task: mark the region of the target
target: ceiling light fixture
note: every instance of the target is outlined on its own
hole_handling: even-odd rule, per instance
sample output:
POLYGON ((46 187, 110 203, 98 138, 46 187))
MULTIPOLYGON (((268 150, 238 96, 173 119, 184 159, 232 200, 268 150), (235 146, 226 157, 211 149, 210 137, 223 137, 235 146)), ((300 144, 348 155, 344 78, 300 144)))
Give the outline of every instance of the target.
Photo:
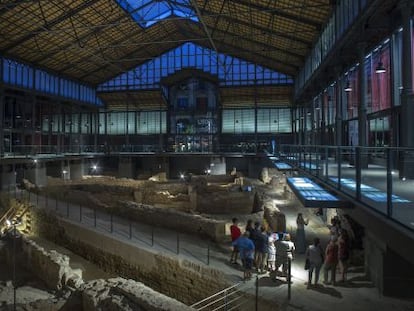
POLYGON ((352 90, 352 88, 349 80, 348 79, 344 89, 345 92, 351 92, 352 90))
POLYGON ((378 63, 375 71, 378 74, 387 72, 386 71, 386 69, 383 64, 381 60, 381 58, 378 63))

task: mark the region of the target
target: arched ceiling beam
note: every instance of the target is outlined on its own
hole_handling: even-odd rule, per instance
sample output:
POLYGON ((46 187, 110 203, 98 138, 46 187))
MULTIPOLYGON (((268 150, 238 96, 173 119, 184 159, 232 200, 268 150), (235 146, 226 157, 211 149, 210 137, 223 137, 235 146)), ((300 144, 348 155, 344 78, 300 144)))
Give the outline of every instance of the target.
MULTIPOLYGON (((303 16, 300 16, 283 11, 279 9, 271 9, 255 4, 254 1, 238 0, 235 1, 235 2, 244 6, 260 11, 275 15, 291 20, 295 22, 299 22, 315 28, 318 32, 321 31, 323 24, 312 19, 307 18, 302 15, 303 16)), ((292 2, 296 4, 297 3, 292 1, 292 2)))
MULTIPOLYGON (((230 37, 232 40, 237 39, 247 42, 252 45, 260 46, 260 50, 269 51, 277 51, 283 53, 288 56, 293 56, 297 58, 301 63, 304 62, 305 55, 296 53, 291 50, 287 50, 276 47, 272 45, 270 45, 248 38, 247 39, 244 35, 233 33, 235 32, 228 31, 226 32, 219 30, 216 29, 216 41, 219 41, 218 39, 221 38, 225 39, 230 37)), ((269 60, 274 61, 274 58, 269 58, 269 60)), ((219 40, 221 44, 224 40, 219 40)), ((250 51, 246 49, 246 52, 250 51)), ((263 55, 263 57, 267 57, 265 56, 263 55)))

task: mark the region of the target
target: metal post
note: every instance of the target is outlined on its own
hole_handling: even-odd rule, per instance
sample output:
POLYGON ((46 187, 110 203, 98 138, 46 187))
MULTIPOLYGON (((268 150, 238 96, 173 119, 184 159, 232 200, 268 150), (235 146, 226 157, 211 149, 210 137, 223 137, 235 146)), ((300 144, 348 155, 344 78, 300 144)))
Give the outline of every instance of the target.
POLYGON ((387 172, 387 217, 391 218, 393 213, 393 205, 392 198, 393 190, 392 171, 391 151, 388 147, 386 150, 386 162, 387 168, 386 166, 387 172))
POLYGON ((227 310, 227 299, 228 301, 227 296, 227 289, 225 289, 224 294, 224 302, 225 310, 227 310))
POLYGON ((58 201, 59 200, 55 199, 55 207, 56 213, 58 210, 58 201))
POLYGON ((82 206, 80 203, 79 208, 79 218, 81 224, 82 221, 82 206))
POLYGON ((288 273, 287 277, 288 285, 288 300, 292 299, 291 298, 291 258, 288 258, 288 273))
POLYGON ((259 280, 258 275, 256 275, 255 290, 255 310, 258 311, 258 304, 259 288, 259 280))
POLYGON ((342 161, 341 150, 339 146, 338 146, 336 151, 337 153, 337 172, 338 183, 337 184, 338 190, 341 190, 341 165, 342 161))
POLYGON ((362 166, 362 154, 360 148, 361 147, 356 147, 356 154, 355 165, 356 173, 355 177, 356 181, 356 196, 357 200, 361 200, 361 180, 362 176, 361 172, 362 166))
POLYGON ((39 203, 39 193, 36 193, 36 204, 38 207, 39 203))
POLYGON ((67 200, 67 218, 69 218, 69 203, 67 200))
POLYGON ((154 246, 154 228, 152 225, 151 230, 151 246, 154 246))
POLYGON ((48 195, 46 193, 45 201, 46 199, 45 205, 47 209, 48 207, 48 195))
POLYGON ((96 218, 97 214, 96 208, 94 208, 94 227, 98 226, 97 225, 97 216, 96 218))
POLYGON ((130 220, 129 225, 129 239, 132 239, 132 223, 130 220))
POLYGON ((210 247, 208 243, 207 245, 207 265, 209 265, 210 261, 210 247))
POLYGON ((179 254, 179 234, 177 231, 177 254, 179 254))
POLYGON ((328 180, 329 172, 329 162, 328 157, 329 159, 329 154, 328 147, 325 147, 325 180, 328 180))
POLYGON ((110 214, 110 232, 113 233, 113 214, 110 214))
POLYGON ((16 224, 14 224, 13 233, 13 310, 16 311, 16 224))

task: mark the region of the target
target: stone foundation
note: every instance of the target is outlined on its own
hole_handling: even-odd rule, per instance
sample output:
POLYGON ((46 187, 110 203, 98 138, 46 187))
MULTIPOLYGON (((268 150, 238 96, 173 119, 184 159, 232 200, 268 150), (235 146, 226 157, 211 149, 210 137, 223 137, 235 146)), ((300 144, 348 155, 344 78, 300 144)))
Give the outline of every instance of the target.
POLYGON ((189 311, 194 309, 183 304, 174 299, 165 296, 147 287, 143 284, 132 280, 128 280, 121 278, 114 278, 107 280, 97 280, 91 281, 85 284, 82 294, 82 303, 84 311, 104 310, 131 310, 156 311, 165 310, 189 311))
POLYGON ((193 234, 204 237, 217 242, 226 240, 225 231, 225 222, 216 220, 198 215, 190 214, 168 209, 162 208, 130 202, 126 202, 123 208, 126 212, 128 218, 138 220, 143 223, 151 224, 155 226, 172 229, 178 231, 193 234))
POLYGON ((82 274, 82 270, 78 269, 72 269, 69 264, 69 257, 61 254, 53 250, 51 251, 47 251, 38 245, 33 241, 23 237, 21 246, 22 246, 22 258, 26 267, 28 268, 51 289, 59 290, 66 286, 70 286, 72 288, 79 288, 83 283, 82 274))
POLYGON ((96 264, 102 269, 119 275, 123 277, 141 281, 146 285, 170 297, 174 297, 185 304, 191 304, 215 293, 229 286, 220 271, 211 268, 203 264, 199 264, 182 258, 171 258, 155 249, 141 249, 122 241, 117 240, 112 237, 79 226, 62 219, 58 219, 42 210, 36 210, 32 218, 33 222, 34 233, 65 247, 96 264))

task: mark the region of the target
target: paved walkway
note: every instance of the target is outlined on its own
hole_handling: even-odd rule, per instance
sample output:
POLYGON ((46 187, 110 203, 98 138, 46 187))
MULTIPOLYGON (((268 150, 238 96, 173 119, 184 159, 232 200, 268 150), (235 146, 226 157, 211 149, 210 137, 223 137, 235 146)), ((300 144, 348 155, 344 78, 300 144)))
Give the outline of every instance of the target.
MULTIPOLYGON (((239 268, 229 264, 230 247, 226 245, 211 245, 196 237, 146 225, 127 220, 80 206, 32 194, 20 192, 16 194, 19 199, 24 195, 36 206, 54 210, 59 216, 79 225, 84 226, 123 241, 134 244, 138 247, 152 249, 164 253, 168 256, 177 256, 208 265, 222 271, 230 281, 236 283, 241 282, 242 272, 239 268)), ((319 310, 323 311, 358 310, 365 311, 414 310, 414 301, 410 301, 381 297, 377 290, 364 274, 363 267, 351 267, 348 276, 348 282, 335 286, 322 286, 306 289, 307 271, 303 270, 304 262, 304 255, 297 255, 292 264, 292 276, 291 299, 287 300, 288 292, 288 287, 284 277, 275 282, 271 279, 268 274, 258 275, 259 296, 275 304, 275 310, 319 310)), ((310 209, 290 205, 285 207, 281 206, 281 210, 286 216, 288 231, 294 232, 296 228, 295 221, 298 212, 302 212, 311 221, 306 228, 307 238, 309 242, 316 236, 320 237, 324 247, 329 236, 327 228, 320 218, 314 215, 310 209)), ((243 290, 255 293, 255 277, 243 284, 243 290)), ((266 195, 278 197, 278 193, 268 193, 266 195)))

